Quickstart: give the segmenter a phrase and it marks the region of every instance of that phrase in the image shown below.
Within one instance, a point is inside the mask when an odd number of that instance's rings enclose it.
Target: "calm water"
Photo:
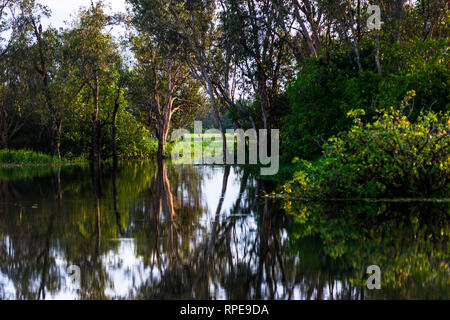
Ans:
[[[273,201],[260,195],[274,189],[273,183],[265,182],[241,167],[175,166],[162,163],[129,163],[121,166],[116,173],[106,167],[100,179],[93,178],[88,168],[68,168],[53,171],[49,168],[0,170],[0,299],[348,299],[423,298],[448,299],[450,295],[449,258],[449,204],[419,203],[406,204],[384,203],[304,203]],[[379,265],[382,272],[382,290],[366,289],[366,268],[371,265]],[[79,266],[81,277],[79,287],[69,279],[68,266]]]

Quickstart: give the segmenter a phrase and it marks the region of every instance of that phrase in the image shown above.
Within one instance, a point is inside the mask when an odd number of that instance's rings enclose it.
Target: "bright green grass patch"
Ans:
[[[198,138],[202,137],[203,139],[208,138],[216,138],[220,139],[221,138],[221,134],[208,134],[204,133],[199,135],[200,134],[196,134],[192,133],[191,134],[187,134],[183,136],[186,138],[192,138],[190,139]],[[226,134],[227,139],[231,139],[237,135],[234,134]]]
[[[67,163],[65,161],[49,155],[41,153],[28,150],[0,150],[0,166],[11,166],[34,165],[59,164]]]

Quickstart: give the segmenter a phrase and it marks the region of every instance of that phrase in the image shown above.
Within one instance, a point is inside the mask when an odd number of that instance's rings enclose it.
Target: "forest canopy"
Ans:
[[[2,149],[27,149],[69,159],[88,159],[99,167],[102,161],[111,157],[128,159],[167,156],[166,145],[172,130],[192,126],[194,120],[202,119],[222,132],[223,148],[226,148],[225,129],[230,128],[281,129],[282,162],[289,165],[295,159],[314,161],[320,158],[329,140],[352,132],[353,122],[347,115],[355,110],[363,110],[360,122],[372,123],[380,110],[399,109],[408,92],[414,91],[406,123],[412,127],[428,116],[447,120],[449,109],[449,89],[448,28],[450,15],[448,2],[444,0],[382,1],[247,0],[127,0],[127,13],[107,13],[105,1],[92,1],[90,6],[80,8],[77,15],[63,28],[43,27],[42,20],[51,16],[51,11],[37,0],[0,0],[0,64],[3,71],[0,75],[0,140]],[[380,8],[380,28],[371,28],[369,23],[374,5]],[[126,31],[119,39],[110,34],[111,27],[119,25]],[[442,149],[448,153],[448,135],[444,135]],[[442,130],[448,132],[448,123]]]

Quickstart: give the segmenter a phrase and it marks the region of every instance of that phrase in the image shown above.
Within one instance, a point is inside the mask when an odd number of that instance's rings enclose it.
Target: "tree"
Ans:
[[[221,120],[220,103],[220,97],[230,106],[234,104],[234,99],[231,95],[228,79],[230,69],[225,64],[225,77],[219,77],[217,69],[217,55],[221,55],[221,51],[218,47],[216,19],[216,0],[169,1],[155,0],[150,1],[138,0],[128,0],[131,6],[133,14],[133,22],[139,30],[149,32],[157,39],[159,44],[164,43],[169,47],[175,44],[180,49],[177,53],[179,58],[186,62],[191,71],[191,76],[201,84],[210,101],[218,127],[222,134],[223,154],[227,153],[225,131]]]
[[[3,71],[0,77],[0,134],[2,147],[7,149],[10,142],[24,126],[35,110],[33,102],[31,99],[35,91],[33,71],[27,63],[27,51],[22,41],[18,39],[15,42],[10,44],[10,48],[11,52],[5,55],[5,58],[1,60],[0,67]]]
[[[70,49],[64,41],[64,35],[53,29],[43,31],[38,17],[31,16],[31,22],[36,40],[36,44],[34,45],[35,69],[39,75],[41,82],[39,86],[41,102],[43,106],[40,113],[51,140],[51,151],[54,156],[61,158],[61,138],[64,118],[66,113],[75,99],[86,85],[87,81],[84,80],[79,83],[72,78],[73,68],[67,53]]]
[[[16,3],[15,1],[4,1],[0,3],[0,32],[10,32],[6,45],[0,49],[0,67],[3,71],[0,75],[0,135],[2,147],[7,149],[11,140],[17,135],[32,115],[35,107],[32,98],[35,92],[35,79],[32,70],[27,62],[28,58],[28,48],[30,44],[29,30],[27,22],[27,12],[33,4],[28,1]],[[0,43],[7,39],[0,38]]]
[[[285,12],[278,9],[278,4],[271,1],[249,0],[251,1],[234,0],[230,1],[221,1],[222,40],[229,52],[230,57],[239,68],[242,77],[246,79],[246,83],[251,83],[252,93],[250,97],[258,101],[261,109],[260,113],[264,130],[270,128],[270,116],[273,98],[279,91],[281,84],[286,81],[293,68],[292,59],[289,48],[284,40],[280,38],[279,21],[286,19]]]
[[[180,48],[174,45],[168,47],[163,43],[152,41],[151,34],[142,34],[131,38],[132,47],[137,63],[134,69],[133,80],[130,87],[130,96],[132,100],[145,114],[145,119],[158,140],[158,157],[162,158],[166,157],[166,143],[168,136],[173,115],[177,112],[183,114],[180,117],[186,118],[192,120],[202,108],[202,101],[199,90],[199,84],[191,76],[191,72],[186,63],[177,57],[177,52]]]
[[[116,45],[110,35],[104,32],[105,27],[110,23],[111,19],[104,12],[103,7],[103,3],[100,1],[94,5],[93,2],[90,7],[86,9],[82,9],[79,14],[79,19],[75,25],[74,29],[67,34],[68,40],[67,46],[76,70],[74,74],[78,82],[85,83],[91,92],[83,92],[89,102],[87,108],[91,114],[91,126],[92,132],[91,143],[92,157],[94,169],[100,169],[101,161],[101,131],[102,127],[109,123],[108,119],[101,117],[101,109],[113,105],[108,100],[108,93],[112,91],[106,89],[107,84],[115,85],[114,77],[118,76],[116,71],[120,65],[120,57],[117,53]]]

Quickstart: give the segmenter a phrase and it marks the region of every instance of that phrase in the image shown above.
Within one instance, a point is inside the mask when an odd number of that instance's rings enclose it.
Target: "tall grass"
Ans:
[[[42,153],[26,150],[0,150],[0,166],[23,165],[33,165],[56,164],[60,164],[65,162],[55,157]]]

